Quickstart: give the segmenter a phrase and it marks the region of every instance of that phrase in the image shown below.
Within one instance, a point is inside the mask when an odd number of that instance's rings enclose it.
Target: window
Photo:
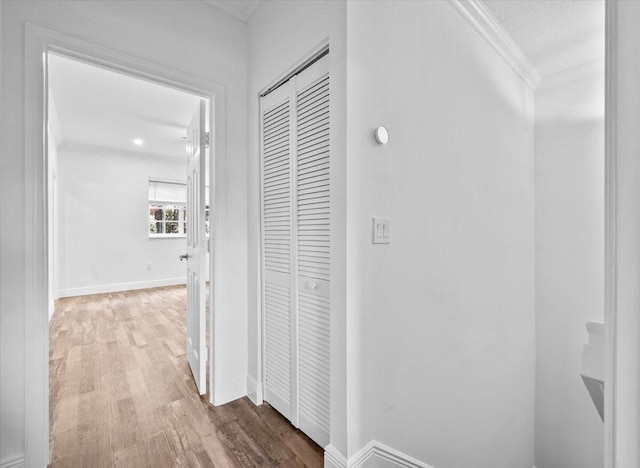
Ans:
[[[179,182],[174,182],[155,180],[149,180],[149,237],[185,237],[187,230],[186,184]],[[205,235],[209,238],[210,222],[210,211],[208,203],[209,197],[209,186],[206,187],[205,228]]]
[[[186,184],[177,182],[170,182],[154,180],[149,180],[149,237],[182,237],[186,236]]]

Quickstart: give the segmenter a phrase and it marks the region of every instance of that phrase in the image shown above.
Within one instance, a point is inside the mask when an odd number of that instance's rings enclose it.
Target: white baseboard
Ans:
[[[348,468],[348,461],[344,455],[334,446],[330,444],[325,448],[324,457],[324,468]]]
[[[252,402],[256,405],[260,405],[263,403],[262,382],[257,382],[253,377],[249,376],[247,378],[247,395]]]
[[[3,458],[0,462],[0,468],[24,468],[24,454],[19,454],[12,456]]]
[[[245,377],[240,378],[222,385],[221,388],[216,388],[213,404],[215,406],[219,406],[243,397],[247,395],[247,378]]]
[[[167,286],[186,284],[186,277],[180,277],[178,278],[172,278],[157,280],[124,283],[110,284],[76,288],[62,289],[57,291],[57,296],[58,298],[88,295],[123,291],[144,289]]]
[[[325,468],[361,468],[387,466],[391,463],[400,467],[413,468],[433,468],[432,466],[379,442],[372,440],[355,454],[347,460],[344,455],[332,445],[327,446],[325,450],[324,463]]]

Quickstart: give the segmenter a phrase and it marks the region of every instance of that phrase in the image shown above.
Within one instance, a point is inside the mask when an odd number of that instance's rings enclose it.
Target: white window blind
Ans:
[[[170,182],[154,180],[149,180],[149,201],[157,202],[174,203],[186,204],[187,199],[186,190],[186,184],[177,182]]]

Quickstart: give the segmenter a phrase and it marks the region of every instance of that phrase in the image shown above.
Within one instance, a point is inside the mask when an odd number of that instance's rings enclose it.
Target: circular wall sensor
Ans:
[[[381,126],[377,128],[374,132],[374,134],[376,141],[380,144],[384,145],[388,142],[389,138],[389,134],[386,128]]]

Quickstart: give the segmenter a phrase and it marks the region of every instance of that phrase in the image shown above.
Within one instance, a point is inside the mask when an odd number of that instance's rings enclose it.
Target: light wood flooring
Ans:
[[[198,395],[185,357],[185,324],[186,290],[179,286],[62,299],[56,302],[56,311],[50,326],[50,467],[249,467],[253,466],[322,467],[323,451],[267,404],[257,407],[245,398],[214,408],[207,403],[207,397]]]

